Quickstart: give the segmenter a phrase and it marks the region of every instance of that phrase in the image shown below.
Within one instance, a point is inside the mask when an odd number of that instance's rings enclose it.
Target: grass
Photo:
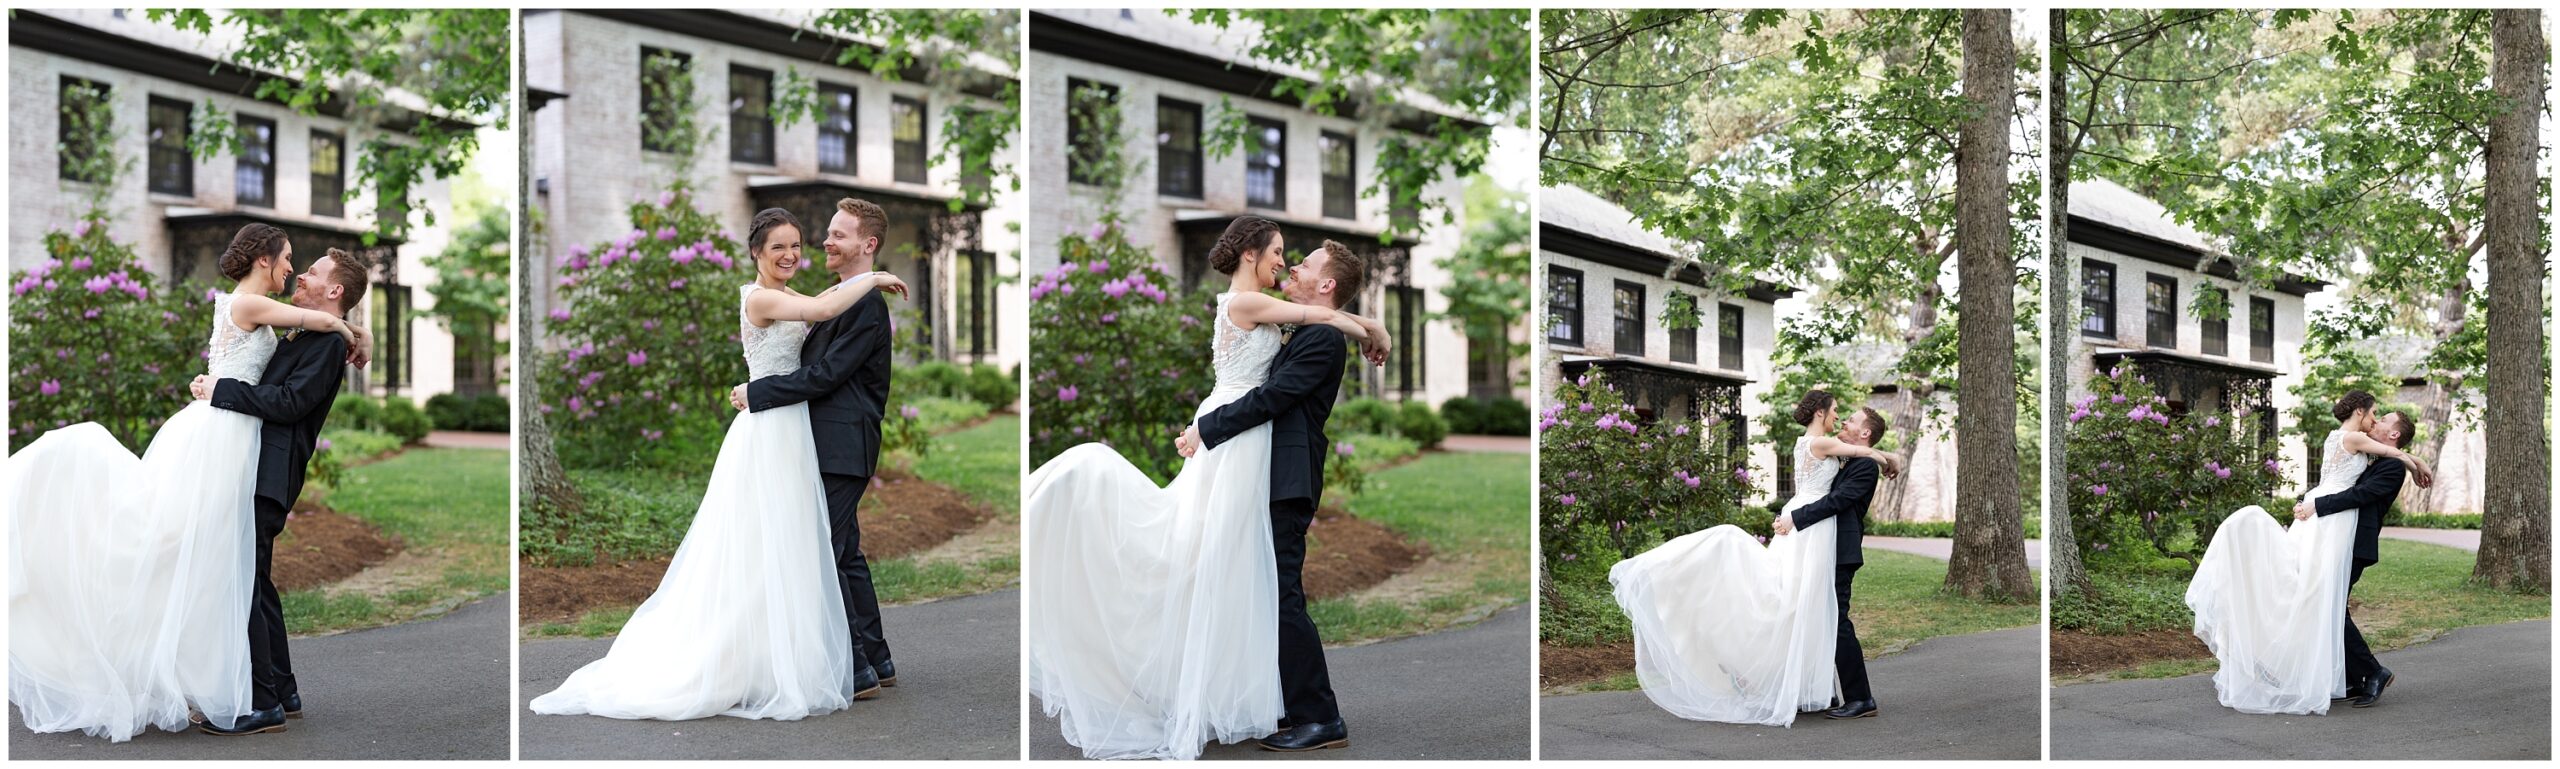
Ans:
[[[2456,628],[2547,618],[2552,614],[2548,596],[2503,591],[2472,585],[2470,578],[2475,556],[2464,550],[2384,537],[2379,543],[2380,560],[2352,590],[2355,623],[2377,653],[2423,643]],[[2066,592],[2055,595],[2055,625],[2108,634],[2192,628],[2192,615],[2182,601],[2189,574],[2182,560],[2132,569],[2117,563],[2093,564],[2092,580],[2101,583],[2101,600],[2091,603]],[[2172,677],[2215,670],[2213,659],[2204,658],[2155,662],[2125,671],[2107,673],[2113,679]]]
[[[599,523],[580,527],[594,546],[576,551],[565,545],[545,549],[568,559],[600,549],[617,558],[651,557],[672,553],[681,540],[699,503],[704,474],[651,469],[575,469],[568,474],[586,497],[589,516]],[[913,472],[924,480],[952,488],[977,503],[993,508],[1000,524],[1018,532],[1020,469],[1020,416],[1002,413],[974,427],[938,436],[935,450],[922,460],[898,455],[891,461],[908,461]],[[929,560],[916,554],[871,562],[875,590],[882,605],[893,605],[988,592],[1019,581],[1019,547],[1004,547],[968,560]],[[596,637],[617,634],[636,606],[596,608],[569,622],[550,622],[525,628],[525,635],[537,637]]]
[[[281,596],[289,633],[300,634],[335,632],[394,624],[447,609],[475,598],[505,591],[510,586],[507,506],[512,465],[505,450],[414,448],[388,460],[349,469],[344,480],[325,497],[330,507],[405,539],[409,556],[424,557],[430,568],[387,585],[375,585],[359,590],[340,585],[293,591]]]
[[[1337,644],[1428,632],[1528,601],[1529,589],[1530,518],[1526,488],[1530,456],[1518,454],[1430,453],[1412,462],[1370,475],[1365,492],[1349,501],[1350,512],[1429,545],[1433,554],[1420,575],[1406,584],[1419,587],[1384,594],[1373,592],[1312,602],[1309,612],[1328,642]]]

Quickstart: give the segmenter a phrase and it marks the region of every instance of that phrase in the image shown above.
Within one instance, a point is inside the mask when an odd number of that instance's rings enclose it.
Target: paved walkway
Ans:
[[[2476,530],[2409,528],[2385,526],[2381,531],[2381,537],[2399,539],[2456,548],[2476,553],[2479,549],[2481,532]]]
[[[1952,540],[1943,538],[1917,538],[1874,536],[1864,536],[1861,541],[1864,547],[1919,555],[1941,560],[1950,560],[1952,551]],[[2045,546],[2041,539],[2024,540],[2027,560],[2031,568],[2040,570],[2044,568]]]
[[[1453,452],[1486,453],[1508,453],[1525,454],[1534,452],[1534,444],[1528,436],[1459,435],[1453,434],[1445,437],[1442,444],[1442,449]]]
[[[284,732],[234,737],[150,731],[119,745],[78,732],[37,734],[26,731],[15,707],[10,709],[10,759],[219,759],[245,761],[288,759],[361,760],[409,759],[505,761],[509,756],[508,679],[512,630],[509,599],[502,595],[479,600],[439,618],[402,625],[289,641],[307,717],[290,721]]]
[[[528,710],[530,700],[557,687],[572,671],[604,655],[613,639],[525,641],[520,651],[521,679],[518,701],[522,759],[874,760],[937,759],[1016,760],[1020,753],[1019,591],[1006,591],[883,609],[883,624],[897,663],[901,685],[844,710],[796,721],[750,720],[719,716],[688,721],[630,721],[588,716],[537,715]]]
[[[1476,625],[1419,636],[1327,650],[1328,667],[1352,742],[1348,748],[1293,754],[1261,751],[1251,743],[1208,746],[1203,759],[1459,760],[1529,760],[1531,694],[1535,685],[1530,658],[1534,626],[1526,606],[1504,610]],[[1032,759],[1080,759],[1081,751],[1063,741],[1056,720],[1039,712],[1035,701],[1030,735]]]
[[[459,448],[507,450],[511,448],[511,434],[502,432],[432,431],[422,441],[425,446],[437,448]]]
[[[1657,707],[1641,692],[1607,692],[1546,696],[1541,700],[1541,760],[1578,759],[1726,760],[1747,759],[1884,760],[1921,759],[2038,759],[2041,749],[2041,711],[2045,690],[2042,674],[2042,628],[2026,627],[1928,639],[1906,650],[1867,663],[1881,716],[1837,722],[1819,717],[1800,718],[1789,728],[1684,721]]]
[[[2326,716],[2250,715],[2219,707],[2210,673],[2168,679],[2081,684],[2054,688],[2051,715],[2053,759],[2400,759],[2404,760],[2489,759],[2549,761],[2552,756],[2551,626],[2548,619],[2456,629],[2436,641],[2377,655],[2397,678],[2378,705],[2364,710],[2335,705]]]

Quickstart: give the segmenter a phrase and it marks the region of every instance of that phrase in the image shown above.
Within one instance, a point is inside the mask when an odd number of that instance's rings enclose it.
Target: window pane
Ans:
[[[897,181],[919,183],[926,182],[927,144],[925,123],[926,119],[926,106],[923,101],[904,97],[893,98],[891,112],[894,176]]]
[[[311,208],[314,215],[344,216],[343,189],[343,141],[337,134],[315,131],[311,135]]]
[[[1719,304],[1719,356],[1721,367],[1730,370],[1739,370],[1743,368],[1743,331],[1744,319],[1741,307],[1727,304]]]
[[[1286,208],[1285,150],[1286,128],[1280,121],[1263,118],[1250,118],[1249,130],[1255,143],[1246,156],[1246,187],[1248,204],[1268,208]]]
[[[1101,166],[1113,148],[1107,143],[1117,141],[1119,122],[1112,109],[1117,100],[1118,90],[1116,86],[1070,78],[1068,103],[1069,161],[1069,178],[1072,183],[1095,185],[1103,183]]]
[[[767,71],[742,67],[732,67],[729,77],[730,108],[731,160],[754,163],[770,163],[774,162],[773,125],[770,114],[771,76]]]
[[[1325,216],[1346,219],[1356,218],[1356,168],[1355,141],[1349,136],[1328,132],[1320,134],[1319,145],[1323,179],[1323,212]]]
[[[1157,112],[1157,135],[1159,187],[1160,194],[1197,198],[1202,195],[1200,132],[1200,111],[1197,105],[1171,100],[1159,100]]]
[[[1548,334],[1550,339],[1578,344],[1581,340],[1580,328],[1582,316],[1581,294],[1582,290],[1580,273],[1561,269],[1552,269],[1549,276],[1548,301],[1551,324]]]
[[[149,105],[149,153],[147,174],[149,187],[152,191],[180,195],[192,195],[192,160],[188,148],[190,104],[154,97]]]
[[[235,193],[240,204],[269,207],[274,204],[275,125],[273,121],[242,115],[237,118],[237,129],[242,145],[235,163]]]
[[[854,174],[856,138],[855,117],[855,90],[835,85],[821,85],[820,101],[823,114],[819,122],[818,151],[821,172]]]

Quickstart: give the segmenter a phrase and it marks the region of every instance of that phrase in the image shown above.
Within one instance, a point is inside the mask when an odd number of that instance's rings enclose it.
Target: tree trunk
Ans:
[[[2456,469],[2445,467],[2441,459],[2451,433],[2451,418],[2463,383],[2460,379],[2434,376],[2431,371],[2424,392],[2419,401],[2419,423],[2425,427],[2424,440],[2412,446],[2412,453],[2438,471]],[[2458,280],[2439,297],[2433,330],[2435,347],[2440,348],[2459,332],[2466,320],[2468,296],[2472,289],[2470,280]],[[2411,513],[2434,514],[2453,512],[2445,500],[2456,485],[2440,481],[2430,488],[2407,483],[2399,499],[2403,510]],[[2456,243],[2451,247],[2459,249],[2462,244]]]
[[[574,515],[583,510],[583,499],[567,480],[554,448],[551,432],[543,415],[535,366],[517,367],[516,404],[519,421],[519,472],[522,486],[523,522]],[[531,209],[532,127],[529,115],[517,119],[519,159],[519,195],[517,217],[516,317],[531,328],[531,301],[537,290],[532,278],[533,271],[522,266],[528,261],[547,257],[535,247]],[[517,341],[516,348],[528,360],[540,355],[541,343],[529,334]],[[523,79],[523,30],[518,28],[518,81]]]
[[[1923,381],[1901,389],[1899,402],[1886,409],[1890,435],[1899,436],[1894,456],[1899,460],[1906,473],[1903,480],[1882,484],[1878,490],[1879,499],[1870,508],[1884,520],[1907,521],[1919,520],[1920,516],[1909,509],[1911,496],[1908,492],[1913,460],[1922,440],[1927,410],[1935,393],[1933,384]],[[1910,311],[1905,336],[1906,349],[1931,335],[1938,323],[1937,305],[1943,290],[1933,281],[1921,288]],[[1934,253],[1940,249],[1936,243],[1923,242],[1915,246],[1923,253]],[[1924,274],[1935,275],[1939,270],[1930,268]]]
[[[2492,22],[2492,87],[2506,107],[2490,119],[2486,144],[2485,215],[2487,262],[2487,310],[2486,413],[2496,416],[2484,420],[2487,456],[2497,458],[2486,467],[2483,529],[2474,580],[2501,589],[2547,593],[2550,588],[2551,530],[2550,447],[2547,434],[2542,285],[2546,277],[2540,248],[2537,168],[2538,120],[2543,113],[2548,49],[2537,10],[2494,10]]]
[[[2074,151],[2066,127],[2064,106],[2070,103],[2065,66],[2056,61],[2048,66],[2048,190],[2048,246],[2044,338],[2046,386],[2042,389],[2043,433],[2045,444],[2043,529],[2049,584],[2088,594],[2092,588],[2074,539],[2068,502],[2064,434],[2068,423],[2067,399],[2071,360],[2069,352],[2079,315],[2076,262],[2067,256],[2069,164]],[[2066,40],[2067,11],[2058,7],[2049,12],[2048,39]]]
[[[2014,110],[2016,53],[2007,10],[1963,10],[1963,92],[1976,112],[1959,126],[1956,204],[1960,305],[1958,336],[1960,386],[1957,396],[1958,486],[1954,544],[1944,587],[1968,597],[2019,601],[2034,600],[2038,594],[2024,554],[2018,479],[2014,310],[2015,270],[2008,205],[2009,121]]]

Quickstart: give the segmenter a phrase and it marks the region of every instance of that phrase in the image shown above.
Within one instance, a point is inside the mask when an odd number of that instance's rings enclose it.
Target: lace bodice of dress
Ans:
[[[1216,389],[1249,388],[1260,385],[1268,376],[1270,365],[1282,345],[1282,335],[1276,325],[1266,323],[1249,330],[1240,328],[1229,319],[1228,308],[1233,291],[1217,295],[1217,312],[1214,320],[1213,365]]]
[[[741,287],[740,311],[740,339],[751,380],[788,373],[800,366],[800,349],[810,330],[808,322],[778,320],[763,328],[755,327],[748,318],[747,300],[760,286],[752,283]]]
[[[212,329],[208,344],[208,374],[216,379],[234,379],[252,385],[258,384],[262,373],[278,345],[277,335],[270,328],[262,326],[251,330],[242,330],[233,321],[232,310],[237,296],[224,293],[216,295]]]
[[[1842,463],[1838,457],[1815,458],[1811,451],[1813,436],[1800,436],[1794,447],[1793,460],[1795,464],[1796,498],[1817,498],[1827,494]]]
[[[2372,459],[2370,455],[2348,451],[2344,445],[2345,430],[2332,430],[2324,442],[2320,479],[2306,498],[2316,498],[2342,492],[2353,486],[2356,480],[2369,465]]]

